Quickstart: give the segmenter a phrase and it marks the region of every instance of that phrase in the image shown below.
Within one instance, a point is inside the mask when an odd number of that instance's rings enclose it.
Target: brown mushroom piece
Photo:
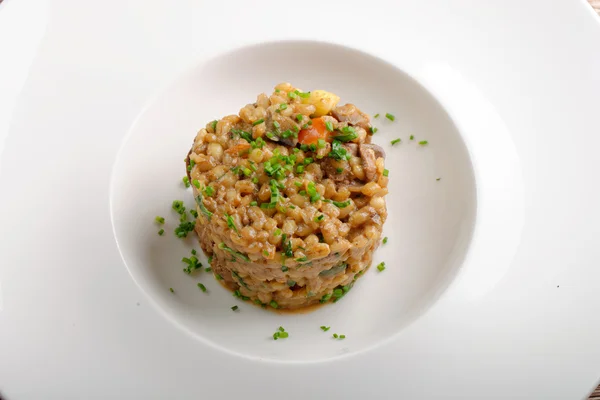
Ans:
[[[369,117],[361,111],[353,104],[347,104],[334,108],[331,113],[338,121],[342,122],[346,122],[352,125],[358,126],[368,131],[370,127]]]
[[[381,157],[385,158],[385,153],[383,149],[379,146],[374,144],[362,144],[359,146],[359,150],[362,161],[364,171],[366,176],[369,181],[373,181],[376,177],[377,172],[376,161],[377,158]]]

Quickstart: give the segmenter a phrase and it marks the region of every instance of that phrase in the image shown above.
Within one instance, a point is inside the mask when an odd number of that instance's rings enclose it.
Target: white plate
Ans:
[[[13,112],[0,164],[0,394],[11,398],[332,398],[578,398],[587,394],[600,376],[598,298],[600,253],[597,249],[600,195],[594,184],[598,166],[600,83],[600,25],[584,3],[505,2],[500,10],[480,2],[331,4],[271,2],[260,6],[124,0],[116,7],[68,0],[49,4],[49,14],[37,13],[47,28]],[[182,160],[197,128],[217,116],[230,114],[283,79],[307,89],[328,88],[371,113],[393,112],[397,121],[378,120],[377,143],[385,143],[392,182],[385,233],[391,240],[377,252],[376,261],[387,261],[385,272],[370,271],[342,301],[308,314],[278,315],[241,303],[239,313],[229,310],[237,302],[204,273],[193,279],[180,271],[179,260],[194,244],[174,239],[170,203],[174,198],[191,199],[178,182],[183,174]],[[9,2],[0,12],[30,12],[36,1]],[[156,213],[170,218],[166,237],[158,237],[152,221]],[[280,324],[290,332],[290,338],[275,342],[268,338]],[[425,147],[407,139],[410,134],[430,142]],[[207,283],[209,295],[197,291],[196,281]],[[344,341],[330,339],[333,331],[348,335]],[[404,142],[391,148],[389,141],[398,136]],[[320,331],[319,325],[333,326],[327,334]],[[32,34],[31,55],[38,44]],[[14,93],[19,83],[7,80]]]

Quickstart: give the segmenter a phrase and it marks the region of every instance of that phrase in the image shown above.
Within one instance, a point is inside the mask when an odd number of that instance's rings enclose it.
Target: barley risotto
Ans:
[[[323,90],[304,92],[288,83],[276,85],[272,95],[259,94],[255,103],[246,105],[239,112],[208,123],[197,135],[186,159],[188,177],[192,185],[198,213],[195,228],[201,247],[211,260],[212,271],[236,296],[262,306],[283,309],[295,309],[314,304],[339,300],[350,290],[357,279],[371,264],[373,251],[380,245],[382,228],[387,216],[385,196],[388,192],[388,174],[384,166],[385,154],[382,148],[370,142],[374,131],[368,116],[352,104],[338,106],[339,96]]]

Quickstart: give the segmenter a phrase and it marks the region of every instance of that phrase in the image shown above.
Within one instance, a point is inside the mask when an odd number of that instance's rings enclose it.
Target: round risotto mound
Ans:
[[[340,299],[350,290],[358,277],[371,265],[373,251],[379,246],[382,228],[387,216],[385,197],[389,180],[384,165],[385,153],[379,146],[370,143],[373,131],[369,117],[352,104],[338,106],[339,97],[323,90],[304,92],[286,82],[276,86],[272,95],[259,94],[255,103],[246,105],[240,112],[209,123],[198,132],[186,161],[198,212],[195,228],[201,247],[211,258],[212,272],[238,297],[266,307],[293,309]]]

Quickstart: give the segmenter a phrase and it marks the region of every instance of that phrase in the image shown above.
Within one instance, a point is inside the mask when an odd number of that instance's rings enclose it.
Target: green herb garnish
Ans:
[[[348,160],[351,158],[351,154],[348,153],[346,149],[342,146],[341,142],[337,140],[333,140],[332,145],[332,150],[329,152],[328,156],[334,159],[341,160]]]
[[[218,248],[222,250],[230,253],[233,257],[237,259],[238,257],[242,259],[247,262],[250,262],[250,258],[245,254],[234,250],[227,246],[225,243],[222,242],[218,244]]]
[[[169,288],[169,290],[172,294],[173,293],[175,292],[173,288],[171,288],[173,287]]]
[[[228,227],[236,232],[238,232],[238,230],[235,224],[233,217],[229,215],[226,213],[224,213]]]
[[[381,273],[384,269],[385,271],[385,262],[381,262],[381,263],[377,265],[377,268]]]
[[[332,123],[331,121],[327,121],[325,122],[325,126],[327,130],[327,131],[332,132],[333,132],[334,128]]]
[[[159,224],[163,224],[165,223],[165,219],[164,217],[156,216],[155,218],[155,222],[157,222]]]
[[[343,142],[348,142],[353,140],[357,138],[359,136],[358,135],[353,127],[347,126],[347,127],[340,128],[342,133],[343,134],[334,136],[334,139]]]
[[[207,292],[207,288],[202,283],[198,283],[197,285],[199,289],[203,292]]]
[[[285,331],[286,330],[282,327],[278,327],[280,328],[273,334],[273,338],[274,340],[283,339],[289,337],[289,333]]]
[[[203,189],[203,193],[207,196],[211,198],[215,191],[213,187],[211,186],[207,186]]]
[[[388,237],[384,237],[382,243],[385,244],[388,242]]]
[[[235,311],[238,310],[239,307],[236,305],[235,305],[231,307],[231,310]]]
[[[385,169],[384,168],[383,175],[383,176],[388,177],[389,173],[389,170]]]
[[[158,231],[158,235],[161,236],[163,236],[165,231],[163,230],[165,229],[161,229]]]
[[[321,198],[321,195],[317,192],[315,184],[312,181],[308,183],[307,188],[307,193],[310,199],[311,203],[313,203],[317,201]]]
[[[421,145],[427,145],[428,143],[428,141],[426,140],[422,140],[424,141],[419,141],[418,144]]]
[[[255,126],[260,124],[264,122],[264,119],[262,118],[260,119],[259,119],[253,122],[252,125]]]
[[[187,175],[183,177],[182,180],[186,188],[189,188],[190,186],[190,182],[188,177]]]
[[[389,113],[385,113],[387,114],[385,115],[387,119],[391,120],[389,121],[393,121],[395,120],[395,116]]]
[[[319,328],[325,332],[326,332],[331,328],[326,326],[322,326]]]
[[[331,201],[332,204],[339,208],[344,208],[350,205],[351,204],[351,200],[347,200],[342,202],[335,201]]]
[[[394,145],[398,143],[401,142],[401,139],[399,138],[393,140],[392,139],[391,144]]]
[[[213,214],[213,213],[208,210],[204,204],[203,201],[202,195],[199,192],[199,194],[195,199],[196,202],[201,211],[207,218],[210,221]]]

